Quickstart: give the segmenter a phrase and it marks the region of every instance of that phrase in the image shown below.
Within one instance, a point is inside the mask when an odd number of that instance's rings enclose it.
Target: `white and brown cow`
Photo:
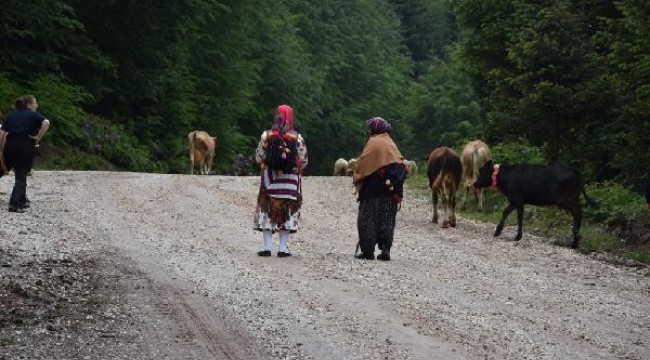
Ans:
[[[206,131],[193,131],[188,134],[189,150],[190,159],[191,163],[190,174],[194,174],[194,169],[198,164],[200,174],[208,175],[210,171],[212,163],[215,153],[217,137],[211,137]]]
[[[334,165],[334,169],[333,174],[335,175],[344,176],[342,175],[347,175],[348,161],[343,158],[338,158],[340,159],[337,159]]]
[[[346,171],[346,175],[352,176],[356,168],[357,164],[357,159],[355,158],[351,158],[348,162],[347,170]]]
[[[414,176],[417,174],[418,170],[418,166],[415,160],[404,160],[404,163],[407,167],[408,171],[408,175],[409,177]]]

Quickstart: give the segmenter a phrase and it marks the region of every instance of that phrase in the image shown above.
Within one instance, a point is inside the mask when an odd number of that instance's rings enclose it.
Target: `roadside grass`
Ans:
[[[626,245],[626,240],[608,230],[605,224],[616,218],[626,218],[630,221],[643,212],[643,200],[621,195],[626,193],[617,189],[611,191],[611,186],[605,189],[596,187],[588,189],[588,194],[599,201],[600,205],[595,211],[585,206],[581,230],[580,251],[584,253],[598,252],[605,253],[613,257],[611,261],[622,262],[636,262],[650,265],[650,249]],[[572,235],[571,231],[572,217],[565,211],[556,207],[543,207],[526,205],[524,209],[523,230],[535,235],[553,239],[558,246],[570,246]],[[491,189],[484,189],[484,210],[480,211],[475,196],[470,193],[467,199],[462,183],[457,196],[457,212],[459,216],[496,225],[500,220],[507,203],[506,198],[501,194]],[[428,180],[425,170],[407,180],[407,185],[410,191],[410,195],[430,202],[431,196],[428,187]],[[506,226],[517,226],[516,209],[507,217]]]

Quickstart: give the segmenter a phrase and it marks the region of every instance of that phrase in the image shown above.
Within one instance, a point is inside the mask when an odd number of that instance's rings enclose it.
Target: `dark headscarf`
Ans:
[[[391,133],[391,126],[389,122],[380,117],[376,117],[369,119],[365,122],[369,129],[371,135],[376,135],[386,133]]]

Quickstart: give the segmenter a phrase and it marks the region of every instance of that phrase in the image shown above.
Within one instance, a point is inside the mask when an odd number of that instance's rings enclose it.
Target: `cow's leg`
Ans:
[[[517,234],[514,240],[518,241],[522,238],[523,216],[523,205],[519,205],[516,207],[517,211],[517,217],[518,227]]]
[[[208,159],[206,161],[206,175],[209,175],[211,170],[212,158],[211,156],[208,156]]]
[[[454,228],[456,227],[455,206],[456,208],[456,192],[454,187],[451,192],[450,199],[449,204],[450,202],[450,226]]]
[[[450,227],[450,222],[449,203],[448,188],[447,188],[443,181],[442,188],[441,196],[442,210],[442,217],[443,219],[441,228],[446,228]]]
[[[190,150],[190,167],[191,165],[190,170],[190,175],[193,175],[195,165],[194,160],[194,151],[192,150]]]
[[[572,227],[573,239],[571,247],[575,249],[578,248],[581,236],[580,237],[580,233],[582,214],[582,210],[579,205],[575,205],[568,209],[572,215],[573,219]]]
[[[462,209],[466,209],[467,207],[468,198],[471,196],[470,193],[472,191],[472,187],[468,186],[465,186],[465,192],[462,203],[461,205]]]
[[[483,188],[480,188],[476,190],[477,192],[477,194],[479,206],[480,211],[483,211]]]
[[[438,213],[437,208],[438,196],[437,189],[432,189],[432,194],[433,212],[432,223],[438,223]]]
[[[494,234],[495,237],[501,236],[500,235],[502,231],[506,220],[508,216],[515,208],[514,204],[510,204],[504,209],[503,213],[502,218],[498,224]]]

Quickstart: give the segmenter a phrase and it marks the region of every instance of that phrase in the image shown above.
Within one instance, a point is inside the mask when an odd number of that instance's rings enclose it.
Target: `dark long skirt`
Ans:
[[[367,256],[374,255],[375,248],[376,244],[382,252],[388,252],[392,246],[398,205],[392,198],[384,197],[378,198],[363,199],[359,203],[359,207],[357,224],[359,237],[359,243],[362,253]]]

